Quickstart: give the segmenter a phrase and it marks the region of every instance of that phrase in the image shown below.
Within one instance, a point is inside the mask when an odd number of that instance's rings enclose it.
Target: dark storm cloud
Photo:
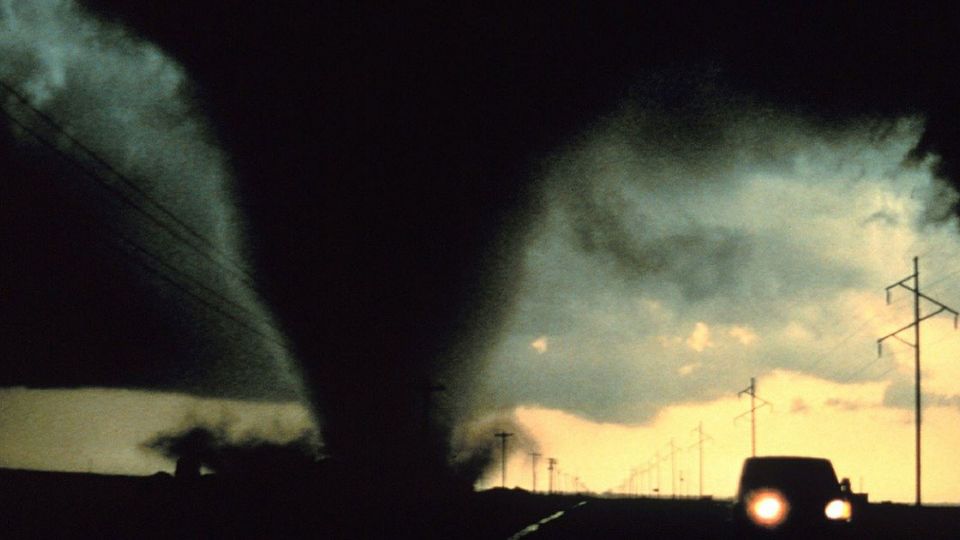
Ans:
[[[463,476],[469,478],[479,478],[487,469],[501,462],[502,443],[500,438],[495,437],[496,433],[512,433],[507,439],[507,459],[518,453],[540,452],[539,444],[522,424],[518,422],[515,412],[503,410],[488,413],[481,417],[461,423],[453,432],[452,451],[452,466]]]
[[[396,463],[445,462],[443,442],[424,452],[423,426],[431,421],[423,391],[442,377],[448,388],[459,412],[474,407],[473,384],[484,372],[485,353],[504,322],[521,277],[516,248],[538,202],[529,166],[589,128],[633,92],[639,103],[633,122],[653,126],[648,139],[627,141],[645,147],[649,186],[725,184],[726,173],[741,157],[720,153],[710,142],[740,136],[757,154],[747,161],[777,164],[797,142],[774,137],[773,159],[765,131],[727,131],[728,116],[697,104],[698,90],[714,83],[680,83],[667,66],[709,65],[730,86],[713,84],[734,102],[758,100],[835,127],[868,114],[885,118],[911,111],[933,115],[921,153],[939,152],[949,166],[950,136],[958,125],[943,107],[955,93],[952,57],[937,50],[956,46],[944,17],[913,6],[888,15],[871,8],[868,19],[840,8],[741,13],[722,5],[693,14],[642,4],[622,10],[595,3],[542,11],[521,5],[499,11],[478,5],[419,10],[407,7],[343,3],[281,2],[266,10],[257,3],[189,2],[134,3],[90,0],[109,17],[120,18],[179,59],[196,82],[215,129],[238,171],[240,204],[250,217],[253,256],[268,298],[301,355],[332,452],[390,475]],[[706,248],[710,240],[741,242],[736,232],[688,224],[650,238],[683,238],[693,248]],[[615,234],[627,220],[618,215],[598,238],[612,251],[653,257],[647,243],[619,243]],[[702,299],[737,277],[707,274],[693,278],[686,292]],[[659,256],[673,271],[697,272],[682,256]],[[448,438],[451,423],[470,417],[462,413],[437,426],[436,439]],[[649,72],[664,73],[657,84],[630,86]],[[779,128],[760,108],[749,118]],[[381,464],[381,448],[392,448],[395,462]]]
[[[678,144],[658,155],[654,144],[671,123],[662,119],[651,130],[637,120],[636,105],[625,106],[627,121],[611,115],[572,146],[551,157],[542,187],[547,207],[526,248],[524,284],[508,330],[496,352],[487,387],[490,402],[502,405],[537,405],[573,412],[596,421],[631,423],[650,421],[664,405],[718,398],[754,375],[780,368],[833,379],[851,371],[825,369],[816,358],[820,343],[841,339],[844,331],[854,332],[843,298],[880,279],[871,246],[879,213],[896,213],[901,219],[886,226],[907,239],[920,231],[913,225],[926,206],[916,202],[934,183],[927,168],[901,165],[923,128],[917,119],[854,121],[844,126],[819,126],[784,110],[732,102],[704,92],[699,99],[719,109],[711,119],[712,129],[729,135],[705,142],[680,130],[691,151]],[[682,176],[686,170],[708,171],[710,176],[694,182]],[[550,345],[538,351],[531,345],[540,338]]]
[[[143,448],[160,454],[173,460],[191,461],[219,473],[247,476],[289,474],[304,474],[322,455],[316,431],[306,430],[291,437],[280,434],[248,433],[240,435],[233,434],[229,423],[220,423],[211,425],[195,425],[175,431],[161,433],[142,443]]]
[[[6,353],[21,362],[0,377],[5,383],[45,386],[109,385],[184,390],[200,394],[259,399],[297,399],[302,393],[295,366],[252,283],[242,251],[243,235],[233,200],[228,164],[199,111],[184,70],[154,45],[135,37],[121,26],[100,22],[71,2],[6,0],[0,6],[0,76],[6,127],[3,141],[7,200],[3,207],[3,243],[16,260],[5,268],[2,287],[16,291],[3,308],[4,328],[16,328],[5,341]],[[46,120],[60,124],[67,136]]]
[[[955,219],[960,208],[960,192],[956,191],[955,188],[943,181],[937,183],[929,190],[924,194],[925,210],[921,220],[921,224],[945,224]]]
[[[895,214],[888,211],[877,211],[869,216],[864,222],[864,224],[879,223],[889,226],[894,227],[898,225],[901,219]]]
[[[623,279],[640,280],[653,277],[673,282],[688,301],[698,301],[739,285],[744,262],[763,240],[755,237],[764,231],[748,231],[736,223],[719,224],[708,206],[691,207],[684,203],[699,195],[700,200],[723,199],[752,178],[765,175],[778,177],[809,173],[797,157],[820,149],[831,154],[831,165],[837,174],[856,178],[864,175],[863,140],[878,144],[898,134],[893,120],[857,118],[844,125],[823,125],[797,115],[773,103],[757,102],[735,92],[720,70],[695,68],[648,75],[633,83],[634,92],[616,110],[546,161],[549,179],[541,186],[549,205],[556,206],[578,247],[612,266]],[[784,256],[800,259],[801,266],[810,253],[799,254],[795,248],[785,250]],[[810,274],[797,272],[801,281]]]
[[[684,296],[690,300],[699,300],[713,295],[721,289],[737,284],[737,266],[750,252],[750,242],[746,235],[733,231],[693,224],[686,230],[651,239],[643,237],[643,215],[634,217],[639,223],[629,227],[620,220],[629,219],[624,213],[579,199],[573,210],[572,228],[578,244],[584,250],[601,258],[608,257],[624,277],[638,279],[653,275],[675,282]]]

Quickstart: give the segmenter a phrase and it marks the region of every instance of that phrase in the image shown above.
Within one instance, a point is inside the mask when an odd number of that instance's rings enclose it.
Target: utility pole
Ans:
[[[921,322],[945,311],[954,314],[954,328],[957,328],[959,315],[957,311],[921,293],[920,288],[918,257],[913,257],[914,269],[913,274],[886,288],[886,299],[889,306],[891,288],[902,287],[912,292],[914,296],[914,321],[910,324],[883,337],[878,339],[878,357],[882,352],[882,342],[892,337],[912,347],[915,353],[915,454],[915,474],[916,478],[915,495],[915,503],[917,507],[921,507],[921,411],[920,326]],[[921,297],[940,309],[921,317],[920,304]],[[914,329],[914,339],[912,343],[899,337],[899,333],[910,328]],[[912,287],[905,283],[911,280],[914,282]]]
[[[661,493],[661,482],[660,465],[661,461],[659,448],[655,456],[657,476],[657,487],[656,489],[658,499]]]
[[[549,486],[548,493],[552,494],[554,490],[554,471],[558,463],[558,459],[552,458],[548,458],[549,482]]]
[[[541,453],[531,452],[529,454],[532,459],[532,492],[536,493],[536,478],[537,480],[536,474],[537,458],[541,457]]]
[[[698,434],[698,442],[687,448],[691,448],[694,446],[698,446],[699,456],[699,495],[701,499],[703,496],[703,482],[704,472],[703,447],[703,443],[713,438],[708,435],[704,434],[703,429],[702,420],[696,429],[692,430]]]
[[[653,473],[654,467],[652,463],[648,462],[647,465],[647,482],[648,490],[652,496],[653,493]]]
[[[755,411],[759,408],[771,405],[767,401],[761,398],[756,395],[756,382],[753,376],[750,380],[750,386],[738,393],[738,398],[745,394],[750,395],[751,401],[751,406],[750,410],[736,417],[734,421],[748,414],[750,415],[751,427],[751,456],[756,457],[756,428]],[[755,405],[757,400],[763,402],[759,407]]]
[[[501,438],[502,460],[502,481],[501,486],[505,488],[506,468],[506,454],[507,438],[514,435],[512,433],[500,432],[495,434],[495,437]]]
[[[674,439],[671,439],[669,445],[670,449],[671,471],[671,483],[672,497],[677,499],[676,473],[675,454],[680,451],[676,447]]]

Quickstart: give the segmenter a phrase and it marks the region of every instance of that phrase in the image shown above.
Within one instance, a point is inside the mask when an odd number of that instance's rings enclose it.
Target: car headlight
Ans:
[[[841,520],[848,521],[852,518],[852,508],[849,501],[840,499],[834,499],[827,504],[824,510],[825,515],[828,519],[837,521]]]
[[[786,519],[790,510],[790,506],[788,502],[781,492],[771,489],[763,489],[752,492],[747,498],[746,503],[747,515],[752,522],[762,527],[773,529],[782,524]]]

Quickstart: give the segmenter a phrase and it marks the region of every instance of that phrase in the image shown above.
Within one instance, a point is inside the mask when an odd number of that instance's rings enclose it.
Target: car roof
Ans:
[[[824,461],[829,462],[830,460],[825,458],[801,456],[758,456],[754,457],[746,458],[746,461],[768,461],[775,462],[773,461],[785,462],[794,461],[801,462]]]
[[[797,493],[818,493],[823,494],[835,492],[839,489],[835,472],[829,459],[821,458],[786,456],[764,456],[748,458],[744,461],[738,492],[738,497],[747,491],[762,487],[770,487]]]

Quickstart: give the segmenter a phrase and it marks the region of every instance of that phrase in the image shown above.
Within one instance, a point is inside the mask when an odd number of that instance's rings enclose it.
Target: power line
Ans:
[[[102,240],[102,244],[107,246],[119,253],[195,301],[224,317],[237,323],[276,345],[293,357],[293,354],[282,341],[263,331],[255,325],[231,312],[226,310],[193,291],[167,273],[148,264],[142,259],[134,256],[129,252]],[[187,275],[166,263],[140,246],[133,242],[122,238],[121,241],[127,243],[137,252],[147,256],[158,264],[177,273],[181,276],[191,280]],[[240,306],[216,291],[201,284],[199,285],[222,301],[236,306]],[[267,326],[279,334],[276,329],[262,321],[256,321]],[[253,313],[243,308],[249,314]]]
[[[216,244],[190,226],[125,175],[119,171],[95,152],[69,133],[56,120],[31,104],[28,98],[4,81],[0,79],[0,87],[16,98],[20,103],[40,118],[49,126],[96,163],[100,165],[117,177],[120,181],[152,204],[155,208],[192,235],[207,244],[210,248],[217,250]],[[234,265],[237,264],[227,258],[225,254],[219,253]]]
[[[886,297],[889,304],[891,289],[901,287],[913,293],[914,303],[914,319],[912,323],[897,330],[877,340],[878,350],[878,357],[882,352],[882,343],[889,338],[894,338],[912,347],[915,353],[915,451],[916,499],[915,503],[918,508],[922,505],[921,486],[921,379],[920,361],[921,355],[920,323],[943,312],[948,312],[954,314],[954,327],[957,327],[960,313],[921,292],[920,285],[919,258],[913,257],[914,273],[892,285],[886,287]],[[933,304],[939,308],[934,312],[921,316],[920,302],[921,298]],[[900,337],[900,333],[911,328],[915,331],[912,343]],[[912,287],[905,283],[912,280]]]
[[[837,382],[844,384],[849,382],[855,377],[861,373],[865,371],[877,363],[879,357],[874,358],[863,364],[858,368],[850,373],[842,379]],[[884,373],[884,374],[889,373],[890,369]],[[895,365],[891,370],[895,368]]]
[[[652,481],[651,474],[652,467],[648,460],[642,468],[638,468],[641,481],[641,494],[647,494],[652,493]]]
[[[67,141],[82,154],[108,172],[144,200],[155,210],[151,211],[115,185],[80,163],[77,157],[69,153],[37,132],[37,130],[18,118],[5,107],[0,106],[0,113],[42,145],[62,157],[86,176],[94,180],[104,189],[111,193],[123,203],[145,217],[155,225],[244,283],[255,295],[259,296],[252,277],[244,268],[220,250],[215,243],[180,218],[176,214],[96,153],[70,134],[55,120],[32,105],[28,99],[6,82],[0,80],[0,88],[12,96],[50,128],[62,139]],[[158,212],[188,234],[181,233],[153,212]],[[191,236],[208,246],[203,249],[187,237]]]
[[[258,324],[266,326],[279,336],[279,331],[266,321],[260,318],[248,308],[228,297],[223,293],[167,262],[161,257],[114,226],[97,217],[90,211],[78,210],[88,223],[96,226],[106,231],[122,245],[126,246],[125,249],[99,238],[103,244],[169,284],[205,307],[235,322],[280,347],[287,353],[293,355],[285,344],[272,335],[265,333],[254,324],[223,308],[191,290],[182,281],[186,281],[216,298],[220,301],[244,312]],[[0,112],[43,144],[50,144],[9,114],[8,111],[0,107]],[[70,157],[58,151],[61,158],[70,159]],[[92,173],[81,168],[87,175]],[[180,280],[170,274],[176,274]],[[153,265],[143,259],[148,259]],[[133,253],[140,253],[139,257]]]
[[[210,309],[229,319],[234,321],[267,340],[279,346],[286,352],[292,355],[285,343],[270,335],[265,333],[258,328],[239,317],[225,310],[185,287],[168,275],[147,265],[140,265],[178,290],[194,299]]]
[[[872,358],[871,358],[854,369],[844,374],[840,372],[836,372],[833,377],[838,383],[843,384],[848,383],[862,373],[878,363],[882,356],[877,356]],[[871,377],[873,379],[877,379],[881,378],[885,375],[894,370],[897,366],[893,366],[882,373]],[[933,343],[928,343],[928,348],[938,344],[950,338],[947,336]]]
[[[960,274],[960,268],[959,268],[945,275],[939,279],[935,280],[927,285],[926,288],[928,290],[941,283],[947,280],[948,278],[958,274]]]
[[[842,376],[843,378],[837,377],[840,384],[845,384],[851,381],[857,376],[874,366],[882,357],[878,355],[861,364],[855,369]],[[897,366],[893,365],[879,374],[871,377],[873,379],[880,379],[884,376],[897,368]],[[932,343],[927,343],[927,349],[936,348],[935,346],[948,340],[951,336],[944,336],[944,337]]]
[[[170,285],[174,288],[210,310],[237,323],[278,346],[287,353],[293,356],[287,345],[275,337],[265,333],[254,325],[240,317],[226,310],[188,288],[181,282],[164,272],[148,264],[142,259],[116,245],[100,239],[101,245],[113,250]],[[222,300],[229,302],[229,300],[218,294],[216,296]],[[139,246],[135,251],[146,253]],[[133,242],[123,240],[129,244],[134,245]]]
[[[811,371],[825,360],[829,358],[838,350],[855,336],[861,333],[872,322],[881,316],[883,312],[877,311],[859,326],[848,333],[835,344],[818,355],[815,360],[808,365],[806,370]],[[830,378],[835,379],[842,383],[848,382],[861,373],[876,363],[877,358],[874,358],[854,369],[843,374],[843,370],[834,370],[833,374]],[[952,276],[960,273],[960,268],[959,268],[936,279],[925,286],[927,290],[933,289],[947,281]],[[903,302],[906,298],[900,298],[892,301],[889,305],[894,305]],[[960,254],[955,254],[948,257],[951,259],[957,258]],[[859,303],[862,307],[863,302]]]

